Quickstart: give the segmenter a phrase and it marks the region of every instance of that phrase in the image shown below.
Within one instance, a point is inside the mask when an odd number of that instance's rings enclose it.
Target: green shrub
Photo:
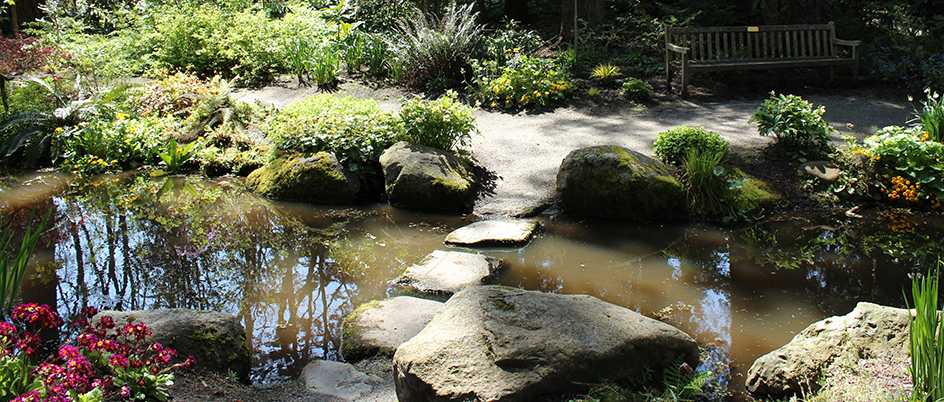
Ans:
[[[552,101],[565,99],[574,89],[570,74],[550,60],[522,55],[517,55],[505,66],[499,66],[495,60],[473,62],[475,81],[468,89],[472,94],[474,99],[487,107],[496,108],[541,107]]]
[[[375,101],[358,99],[348,97],[339,98],[329,95],[319,95],[289,105],[279,113],[270,118],[266,125],[266,130],[274,146],[273,152],[293,152],[312,154],[323,151],[335,154],[340,163],[359,176],[366,185],[380,185],[375,166],[380,154],[388,147],[394,143],[401,130],[398,119],[392,117],[382,110]]]
[[[630,76],[622,85],[624,98],[637,102],[647,102],[652,100],[653,90],[652,86],[644,81]]]
[[[94,119],[67,129],[57,128],[63,139],[63,169],[79,174],[90,175],[119,171],[153,163],[159,146],[164,140],[163,132],[173,123],[165,119],[146,118],[138,119],[129,119],[127,114],[116,113],[114,119]]]
[[[892,126],[881,129],[873,136],[866,138],[863,143],[865,152],[872,158],[876,175],[875,185],[881,195],[891,201],[940,209],[944,195],[944,164],[940,163],[944,155],[944,144],[928,140],[927,135],[921,132],[919,127],[905,128]]]
[[[771,97],[760,106],[748,122],[757,122],[760,136],[774,135],[776,143],[782,150],[803,161],[810,157],[823,156],[828,150],[829,135],[835,131],[822,116],[825,111],[824,105],[814,109],[812,104],[795,95],[778,95],[771,91]]]
[[[678,167],[683,165],[687,154],[691,151],[705,154],[718,155],[723,159],[729,151],[728,143],[718,134],[699,127],[690,127],[682,125],[659,134],[651,147],[659,158],[666,163]]]
[[[504,66],[511,59],[519,54],[530,55],[539,49],[542,44],[542,41],[538,34],[530,30],[521,30],[517,21],[513,20],[509,20],[504,29],[498,31],[494,36],[490,37],[485,40],[485,46],[486,55],[488,59],[496,60],[499,66]]]
[[[472,108],[460,103],[456,102],[457,94],[449,90],[447,94],[434,101],[428,101],[418,96],[407,99],[401,107],[399,114],[403,127],[401,139],[405,141],[441,149],[449,151],[458,146],[469,146],[471,139],[471,134],[479,132],[474,125],[475,121]]]
[[[352,0],[347,3],[353,7],[353,12],[348,20],[361,22],[363,28],[368,32],[375,33],[390,32],[396,30],[398,22],[404,19],[413,18],[420,10],[410,1],[370,0]]]
[[[927,98],[923,103],[921,111],[915,110],[915,117],[913,121],[919,125],[925,132],[929,140],[937,142],[944,142],[944,97],[942,97],[936,92],[931,92],[930,87],[925,90]]]
[[[434,15],[420,15],[402,18],[398,22],[397,32],[388,42],[389,47],[403,66],[404,72],[402,79],[409,87],[424,89],[431,83],[444,89],[458,84],[462,81],[462,71],[468,64],[469,57],[475,53],[479,47],[483,27],[475,22],[478,13],[472,11],[474,4],[458,6],[453,2],[448,6],[444,15],[440,18]]]

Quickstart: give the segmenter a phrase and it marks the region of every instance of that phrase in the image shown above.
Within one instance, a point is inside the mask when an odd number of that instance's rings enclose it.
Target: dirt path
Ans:
[[[768,94],[756,94],[750,98],[718,100],[704,99],[683,100],[675,99],[653,107],[584,109],[560,108],[543,112],[510,112],[477,110],[476,119],[481,135],[473,137],[471,150],[478,162],[493,178],[488,191],[475,202],[474,213],[485,216],[517,216],[548,204],[554,197],[557,170],[562,160],[572,150],[595,145],[619,145],[651,155],[650,147],[657,134],[679,125],[702,126],[723,136],[734,149],[758,150],[771,140],[758,135],[756,125],[746,123]],[[826,106],[825,118],[838,130],[832,139],[835,144],[843,143],[842,136],[852,135],[860,139],[874,133],[874,128],[890,125],[903,125],[911,116],[914,107],[902,95],[865,88],[830,90],[827,95],[818,90],[808,94],[796,93],[814,104]],[[256,101],[282,107],[296,100],[321,93],[315,88],[296,88],[290,84],[243,92],[241,100]],[[377,99],[385,110],[396,110],[403,92],[392,88],[372,89],[356,83],[345,83],[335,95]]]

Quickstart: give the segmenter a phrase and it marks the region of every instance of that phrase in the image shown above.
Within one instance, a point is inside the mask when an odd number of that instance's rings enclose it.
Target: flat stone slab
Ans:
[[[800,165],[797,170],[798,174],[813,176],[828,182],[835,182],[839,177],[841,172],[837,165],[831,162],[825,161],[810,161]]]
[[[494,257],[464,252],[436,250],[424,258],[421,262],[410,267],[401,276],[394,280],[395,285],[412,289],[421,292],[447,294],[453,294],[466,287],[480,285],[500,268],[503,260]]]
[[[360,306],[346,318],[343,324],[342,351],[345,361],[352,362],[380,354],[392,357],[398,346],[409,340],[423,329],[431,320],[443,303],[438,301],[408,296],[399,296],[388,299],[370,302]]]
[[[461,246],[477,246],[481,247],[496,246],[518,246],[526,244],[532,237],[538,226],[538,222],[534,220],[484,220],[459,228],[448,234],[445,241],[446,245]]]
[[[334,400],[345,401],[375,401],[380,402],[397,401],[393,384],[374,375],[366,374],[357,370],[354,366],[344,363],[325,360],[320,360],[310,364],[303,369],[301,379],[306,389],[323,397],[328,397]]]

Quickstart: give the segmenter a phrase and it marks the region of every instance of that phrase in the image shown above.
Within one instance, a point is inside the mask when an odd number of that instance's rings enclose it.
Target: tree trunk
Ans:
[[[593,29],[604,21],[604,0],[562,0],[562,8],[561,35],[565,41],[569,42],[573,40],[574,24],[575,1],[577,2],[576,13],[577,11],[577,18],[581,21],[579,25],[579,30],[589,29]]]
[[[528,0],[505,0],[503,12],[507,18],[524,23],[530,22],[530,17],[528,11]]]

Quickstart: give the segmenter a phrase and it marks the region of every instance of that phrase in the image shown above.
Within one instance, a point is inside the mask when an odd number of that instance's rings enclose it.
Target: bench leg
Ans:
[[[691,73],[690,69],[687,68],[688,56],[687,54],[683,54],[682,58],[681,67],[681,96],[684,98],[688,96],[688,85]]]

